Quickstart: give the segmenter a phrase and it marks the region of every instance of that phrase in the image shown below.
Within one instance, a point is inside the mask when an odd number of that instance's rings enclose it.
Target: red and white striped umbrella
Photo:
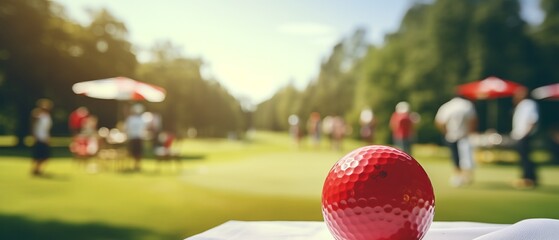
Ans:
[[[557,84],[553,84],[540,87],[537,88],[532,91],[532,96],[537,99],[542,99],[559,100],[559,83],[555,83]]]
[[[161,102],[165,99],[166,91],[161,87],[124,77],[116,77],[112,78],[102,79],[76,83],[71,87],[74,93],[94,98],[104,99],[127,100],[137,101],[144,100],[151,102]]]
[[[487,100],[507,97],[511,97],[518,91],[525,88],[524,86],[518,83],[506,80],[504,80],[494,76],[490,76],[482,80],[466,83],[458,86],[458,94],[471,100]],[[489,107],[489,111],[487,115],[487,125],[497,129],[498,119],[497,119],[499,115],[497,113],[499,109],[496,101],[491,101]]]
[[[493,99],[505,97],[510,97],[514,95],[516,91],[524,87],[524,86],[515,82],[505,80],[492,76],[485,79],[478,81],[468,83],[458,86],[458,94],[470,99],[475,100],[489,99]]]

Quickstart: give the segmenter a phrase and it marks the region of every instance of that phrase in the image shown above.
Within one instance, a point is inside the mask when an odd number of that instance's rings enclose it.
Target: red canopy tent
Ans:
[[[511,97],[518,91],[526,88],[522,85],[512,81],[504,80],[494,76],[490,76],[482,80],[472,82],[464,84],[458,86],[457,93],[462,96],[471,100],[491,100],[508,97]],[[487,126],[496,130],[497,130],[498,120],[498,108],[497,101],[489,101],[488,106],[489,110],[487,116]],[[490,158],[487,156],[494,156],[488,149],[485,153],[484,158]],[[485,134],[481,134],[488,137],[488,134],[494,132],[490,130]]]
[[[481,80],[464,84],[458,86],[458,94],[472,100],[478,100],[493,99],[505,97],[510,97],[514,95],[514,93],[520,89],[525,88],[524,86],[515,82],[504,80],[494,76],[487,77],[489,78]]]
[[[511,81],[502,79],[494,76],[490,76],[482,80],[472,82],[464,84],[458,86],[457,92],[458,94],[471,100],[489,100],[507,97],[512,97],[518,90],[525,89],[524,85]],[[488,116],[488,126],[490,125],[495,128],[497,128],[497,116],[498,109],[497,102],[492,102],[489,106],[490,110]],[[492,120],[494,124],[489,124]]]
[[[536,99],[544,99],[555,100],[559,100],[559,83],[555,83],[557,84],[552,84],[540,87],[537,88],[533,90],[531,94]]]
[[[116,77],[104,79],[94,80],[76,83],[72,87],[74,93],[101,99],[112,99],[130,101],[137,101],[144,100],[150,102],[161,102],[165,99],[166,91],[161,87],[124,77]]]

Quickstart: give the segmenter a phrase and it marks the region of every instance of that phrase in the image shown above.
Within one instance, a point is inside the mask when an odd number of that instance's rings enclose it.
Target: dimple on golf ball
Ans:
[[[359,148],[354,150],[340,159],[329,172],[324,183],[322,195],[322,211],[325,222],[332,235],[338,240],[421,239],[429,228],[434,216],[435,200],[433,188],[428,175],[421,166],[414,158],[400,150],[392,147],[379,145],[372,145]]]

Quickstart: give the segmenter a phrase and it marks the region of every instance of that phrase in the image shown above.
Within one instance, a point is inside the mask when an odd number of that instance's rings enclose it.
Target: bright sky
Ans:
[[[368,30],[368,38],[373,43],[381,43],[384,35],[397,29],[401,19],[410,5],[411,0],[345,0],[243,0],[239,1],[225,0],[161,0],[157,1],[139,0],[54,0],[65,6],[70,16],[77,21],[84,22],[90,21],[85,8],[106,8],[115,16],[127,25],[130,35],[130,41],[139,49],[147,50],[157,41],[169,40],[182,48],[183,54],[189,57],[201,57],[206,63],[205,74],[221,82],[234,96],[248,98],[254,103],[258,103],[269,98],[280,88],[292,81],[302,90],[309,81],[317,76],[321,61],[330,54],[331,49],[339,40],[352,34],[358,26]],[[537,6],[537,0],[522,0],[532,6]],[[526,14],[537,20],[537,15],[526,10]],[[145,54],[139,52],[140,60],[145,60]]]

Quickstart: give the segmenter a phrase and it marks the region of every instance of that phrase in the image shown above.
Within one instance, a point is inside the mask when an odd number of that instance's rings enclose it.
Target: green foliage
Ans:
[[[114,127],[124,117],[120,111],[127,103],[122,103],[112,100],[101,100],[75,95],[71,90],[71,86],[76,82],[120,76],[130,77],[161,85],[168,90],[169,96],[164,103],[150,105],[150,107],[160,112],[169,130],[184,131],[190,127],[197,128],[200,136],[226,136],[228,132],[235,132],[238,136],[246,127],[246,118],[237,100],[232,96],[216,81],[202,78],[200,72],[202,65],[200,60],[182,58],[179,51],[166,43],[154,46],[155,61],[139,68],[132,44],[128,40],[128,31],[126,25],[105,9],[88,10],[92,21],[84,26],[66,18],[64,7],[48,0],[0,0],[0,114],[0,134],[17,134],[23,147],[23,138],[29,133],[29,114],[37,99],[43,97],[51,98],[55,104],[53,115],[54,121],[53,134],[58,135],[67,134],[67,115],[78,106],[87,106],[99,119],[99,126]]]
[[[295,149],[288,135],[256,132],[250,143],[237,141],[198,139],[188,139],[183,142],[182,154],[190,158],[182,162],[182,172],[166,164],[158,166],[154,160],[147,158],[143,160],[143,173],[130,173],[108,170],[92,174],[88,173],[69,157],[61,157],[63,151],[57,151],[46,167],[47,177],[39,178],[29,176],[28,150],[0,149],[0,188],[2,192],[0,199],[0,239],[139,239],[182,239],[212,228],[229,220],[262,221],[323,221],[319,205],[325,176],[334,163],[349,151],[363,145],[356,141],[345,141],[345,151],[333,151],[326,147],[314,149],[304,143],[300,149]],[[414,145],[414,156],[428,173],[436,194],[436,206],[435,221],[473,221],[510,224],[526,218],[559,218],[559,212],[555,210],[559,199],[559,166],[542,164],[538,172],[542,175],[539,188],[528,191],[518,191],[508,184],[518,175],[518,166],[514,164],[478,164],[474,183],[466,188],[453,188],[448,185],[448,179],[452,172],[448,148],[429,145]]]
[[[114,126],[121,116],[115,114],[121,105],[115,101],[106,101],[74,95],[69,88],[76,82],[118,76],[127,76],[163,86],[169,91],[165,103],[150,104],[149,108],[162,113],[166,128],[181,132],[189,128],[197,128],[202,136],[224,136],[228,133],[240,134],[253,125],[259,128],[283,131],[288,129],[287,116],[297,114],[303,124],[312,111],[323,115],[342,115],[354,129],[359,125],[359,112],[365,108],[372,108],[377,120],[377,143],[390,143],[388,120],[396,103],[404,100],[410,102],[412,110],[421,114],[422,120],[417,126],[418,142],[438,142],[440,136],[431,123],[438,107],[455,94],[456,86],[493,75],[521,83],[531,88],[559,82],[559,61],[556,57],[559,53],[559,4],[552,0],[541,0],[542,9],[546,15],[542,24],[530,27],[521,17],[519,0],[465,1],[439,0],[430,2],[418,1],[407,11],[398,30],[387,35],[382,45],[372,46],[367,43],[365,31],[360,29],[333,46],[330,55],[321,62],[319,74],[302,91],[290,85],[281,89],[270,99],[261,103],[255,112],[242,108],[240,101],[232,96],[214,79],[205,79],[200,72],[204,65],[203,60],[186,58],[169,42],[158,43],[153,48],[153,62],[138,65],[132,44],[127,39],[127,26],[105,9],[90,10],[91,22],[82,26],[66,18],[64,7],[47,0],[2,0],[0,6],[0,47],[0,133],[17,135],[22,139],[29,131],[29,113],[38,97],[50,97],[56,102],[54,134],[66,134],[66,115],[78,105],[90,106],[103,126]],[[480,118],[480,131],[495,127],[500,132],[510,131],[510,111],[498,111],[489,117],[490,103],[480,100],[476,104]],[[553,127],[559,118],[555,103],[541,101],[542,129]],[[497,101],[499,108],[511,108],[509,98]]]
[[[301,111],[301,98],[303,97],[293,84],[290,84],[279,90],[272,98],[261,103],[253,116],[254,120],[254,127],[262,129],[269,129],[277,131],[289,129],[288,119],[291,114],[299,115]]]
[[[552,0],[541,0],[541,8],[545,15],[544,21],[533,30],[533,38],[537,46],[539,60],[537,59],[539,63],[537,82],[534,86],[540,86],[559,82],[559,71],[556,70],[559,68],[559,45],[559,2]],[[542,114],[542,125],[544,128],[559,128],[559,111],[557,111],[557,102],[543,101],[540,104],[540,111]]]
[[[84,27],[65,18],[63,8],[50,1],[40,0],[31,0],[13,1],[9,0],[0,2],[0,27],[3,33],[0,38],[0,50],[2,57],[0,61],[0,70],[4,75],[0,87],[2,99],[0,103],[0,111],[9,113],[12,118],[17,120],[17,125],[3,125],[7,133],[16,133],[21,141],[29,131],[29,114],[37,99],[43,97],[51,98],[55,103],[55,125],[53,130],[56,135],[67,132],[65,121],[67,114],[75,107],[88,101],[80,101],[78,97],[71,92],[71,85],[76,82],[111,76],[128,75],[133,75],[136,63],[135,55],[131,51],[131,45],[126,39],[126,29],[122,23],[104,10],[92,13],[93,20],[89,25]],[[105,117],[116,112],[116,103],[99,109],[99,115]]]
[[[365,41],[365,31],[359,28],[351,37],[343,40],[334,47],[330,56],[321,65],[319,76],[308,85],[304,92],[300,93],[291,85],[284,88],[277,92],[270,100],[260,103],[254,115],[256,122],[256,126],[262,129],[281,130],[287,130],[288,126],[287,119],[289,115],[294,114],[298,115],[302,126],[312,112],[319,112],[322,116],[333,115],[344,116],[349,113],[355,100],[356,78],[354,70],[359,63],[362,56],[368,47]]]
[[[224,137],[229,133],[242,134],[245,128],[246,121],[239,102],[232,96],[216,81],[203,78],[200,72],[202,61],[198,59],[192,59],[176,56],[172,46],[167,46],[166,49],[155,49],[153,53],[158,56],[154,62],[142,64],[138,70],[138,77],[167,89],[165,104],[158,103],[150,104],[150,107],[163,116],[163,127],[168,130],[179,133],[185,133],[190,128],[196,129],[199,136],[210,137]]]
[[[521,83],[531,89],[551,83],[559,82],[559,76],[555,70],[559,65],[556,57],[559,52],[559,32],[555,26],[559,24],[559,5],[552,1],[541,1],[547,14],[544,23],[532,29],[520,16],[520,5],[517,0],[471,1],[438,0],[431,3],[416,2],[406,13],[398,30],[386,36],[383,45],[367,47],[363,55],[354,55],[353,67],[344,71],[344,62],[348,59],[347,46],[359,41],[345,40],[334,46],[329,59],[322,64],[317,79],[309,84],[301,94],[299,106],[304,117],[314,110],[324,114],[343,114],[354,128],[358,125],[358,114],[364,108],[372,108],[375,114],[377,126],[376,139],[378,143],[390,143],[389,119],[398,101],[410,101],[412,111],[420,113],[422,121],[416,126],[418,142],[439,142],[440,135],[433,125],[433,118],[439,106],[456,94],[456,86],[464,83],[480,80],[490,76],[496,76]],[[476,104],[480,120],[480,131],[495,127],[500,132],[510,132],[511,111],[490,111],[490,102],[479,100]],[[557,121],[558,117],[551,108],[551,103],[541,102],[543,127]],[[499,109],[512,109],[510,98],[495,101]],[[266,108],[277,106],[264,104],[258,107],[260,112],[267,112]]]

